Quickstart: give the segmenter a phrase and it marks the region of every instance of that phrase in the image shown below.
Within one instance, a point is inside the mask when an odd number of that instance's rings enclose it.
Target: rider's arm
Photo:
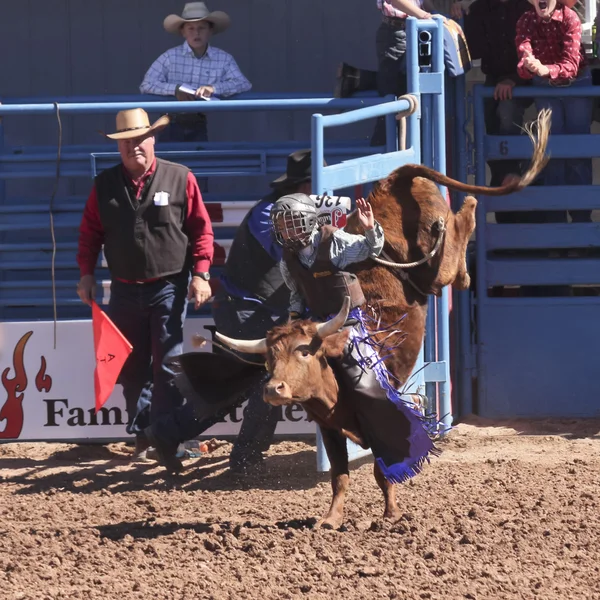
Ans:
[[[292,314],[302,315],[305,310],[304,300],[299,292],[294,280],[289,271],[285,262],[283,259],[280,263],[280,270],[285,283],[290,290],[290,296],[289,313]]]
[[[372,230],[367,230],[364,235],[351,234],[339,229],[334,233],[331,245],[330,258],[333,264],[341,269],[350,264],[364,261],[370,257],[377,257],[382,252],[384,243],[384,234],[383,229],[379,223],[375,220],[375,225]]]

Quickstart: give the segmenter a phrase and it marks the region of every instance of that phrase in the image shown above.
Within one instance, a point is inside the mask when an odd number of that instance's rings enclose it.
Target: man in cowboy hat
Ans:
[[[311,194],[311,150],[299,150],[288,156],[286,173],[270,183],[273,190],[252,207],[236,232],[212,306],[213,319],[219,332],[242,339],[262,337],[275,325],[286,321],[288,316],[289,290],[282,277],[279,264],[283,252],[274,237],[269,217],[272,206],[282,196],[293,193]],[[263,402],[264,377],[245,385],[248,403],[244,411],[243,423],[230,455],[230,467],[233,472],[245,473],[262,465],[263,454],[270,447],[281,410]],[[206,404],[206,399],[186,396],[187,404],[153,424],[147,431],[163,465],[170,471],[179,471],[182,467],[175,455],[179,444],[200,434],[214,423],[216,412]],[[223,385],[219,410],[227,409],[228,395]],[[196,420],[199,402],[203,418]],[[239,393],[230,395],[232,402],[241,397]],[[241,356],[255,364],[256,357]],[[207,418],[206,413],[215,413]]]
[[[142,430],[158,416],[181,404],[182,399],[173,382],[173,373],[168,364],[169,360],[182,353],[183,326],[188,300],[194,300],[196,309],[211,297],[209,270],[213,257],[213,230],[195,178],[188,168],[154,157],[155,134],[169,123],[165,115],[151,125],[145,110],[137,108],[119,112],[116,118],[116,132],[105,136],[117,142],[122,162],[97,175],[86,205],[81,223],[77,259],[81,275],[77,293],[84,303],[91,305],[96,295],[95,268],[102,244],[112,280],[108,313],[116,325],[134,347],[122,370],[118,381],[122,384],[129,417],[128,432],[136,435],[136,450],[139,454],[148,446]]]
[[[163,24],[166,31],[170,33],[183,36],[184,40],[183,44],[170,49],[161,55],[149,68],[140,86],[140,91],[145,94],[152,94],[174,96],[181,100],[190,100],[196,97],[209,98],[213,96],[225,97],[251,90],[251,85],[241,72],[234,58],[228,53],[209,44],[212,36],[226,30],[230,24],[230,17],[222,11],[209,11],[204,2],[192,2],[185,5],[181,16],[171,14],[166,17]],[[176,114],[169,133],[172,141],[206,141],[207,135],[205,114]],[[195,91],[193,96],[186,92],[180,91],[180,86]]]

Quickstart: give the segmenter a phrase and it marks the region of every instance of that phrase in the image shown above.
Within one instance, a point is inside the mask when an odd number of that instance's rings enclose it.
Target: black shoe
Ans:
[[[182,463],[176,456],[178,444],[171,444],[156,436],[153,431],[151,425],[144,430],[144,433],[151,445],[155,448],[159,463],[171,474],[177,474],[182,472],[184,468]]]
[[[359,89],[360,79],[360,70],[345,63],[341,63],[338,68],[336,85],[334,93],[334,98],[345,98],[350,96]]]

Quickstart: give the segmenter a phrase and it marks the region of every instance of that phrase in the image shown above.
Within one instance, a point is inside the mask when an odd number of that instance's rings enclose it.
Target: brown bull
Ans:
[[[421,165],[405,165],[377,184],[369,197],[376,218],[384,228],[386,241],[384,249],[387,258],[394,263],[423,263],[409,269],[378,265],[369,260],[350,268],[358,274],[366,299],[363,311],[374,313],[384,329],[402,318],[402,342],[386,361],[389,370],[399,382],[405,382],[415,365],[424,337],[428,294],[439,295],[444,286],[451,285],[460,290],[468,289],[470,281],[466,265],[466,247],[475,227],[476,199],[470,196],[466,198],[460,211],[454,215],[435,183],[458,191],[491,195],[504,195],[523,189],[537,177],[547,161],[545,154],[550,124],[550,111],[542,111],[537,120],[537,139],[527,130],[535,147],[529,170],[520,178],[516,177],[503,187],[493,188],[464,184]],[[274,328],[263,340],[238,341],[216,334],[219,339],[238,351],[260,353],[266,357],[271,379],[265,386],[264,397],[266,402],[277,405],[301,402],[309,415],[321,426],[325,445],[331,465],[333,497],[329,511],[321,522],[324,526],[337,527],[342,523],[344,496],[349,483],[348,457],[344,437],[366,447],[353,410],[340,399],[340,387],[326,357],[340,356],[347,340],[348,330],[337,331],[347,318],[348,303],[333,321],[318,325],[308,321],[298,321]],[[397,518],[398,512],[393,485],[386,480],[375,462],[374,475],[385,497],[385,518]],[[345,229],[353,233],[362,233],[356,214],[351,214]]]
[[[347,319],[349,308],[349,297],[337,317],[325,323],[317,324],[309,320],[297,321],[273,328],[265,339],[249,341],[235,340],[217,333],[218,338],[232,348],[241,352],[259,353],[264,355],[271,377],[264,387],[264,401],[276,406],[296,402],[302,404],[310,418],[321,426],[323,439],[331,466],[333,497],[329,510],[319,525],[326,527],[337,528],[342,524],[344,500],[349,483],[348,456],[345,437],[364,447],[368,447],[363,439],[353,409],[340,398],[340,387],[327,358],[341,356],[348,339],[349,329],[339,330]],[[396,503],[394,485],[388,482],[375,461],[374,466],[374,476],[384,495],[385,503],[384,518],[397,519],[400,513]]]

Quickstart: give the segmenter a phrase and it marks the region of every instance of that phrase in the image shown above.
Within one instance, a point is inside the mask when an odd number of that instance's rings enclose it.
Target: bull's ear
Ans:
[[[350,329],[347,328],[338,333],[330,335],[324,339],[321,346],[324,354],[329,357],[340,357],[348,340]]]

